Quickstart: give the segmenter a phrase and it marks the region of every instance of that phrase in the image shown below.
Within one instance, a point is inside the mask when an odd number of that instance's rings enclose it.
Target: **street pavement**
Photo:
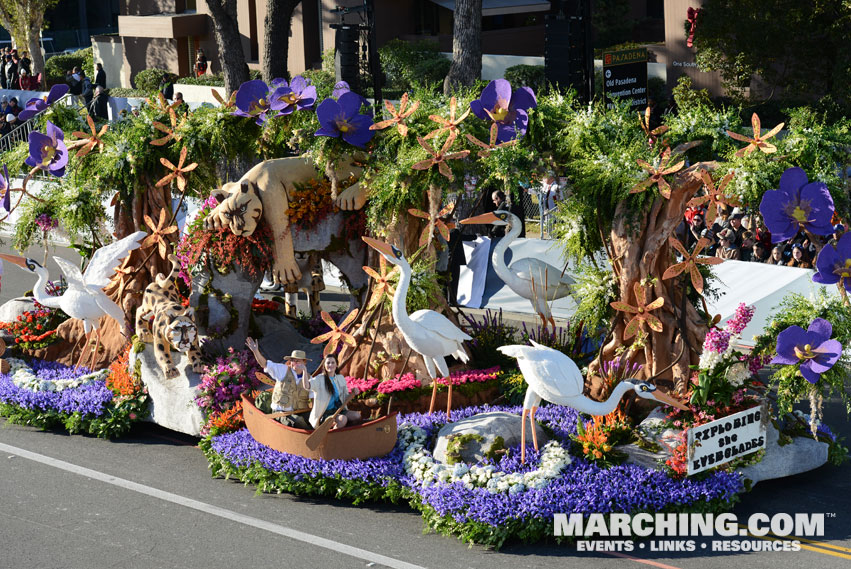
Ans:
[[[149,424],[135,425],[129,436],[114,442],[11,425],[0,419],[0,568],[138,568],[311,567],[556,568],[579,566],[594,568],[620,568],[639,567],[712,569],[725,566],[764,569],[838,568],[851,566],[851,465],[827,466],[801,475],[759,484],[733,508],[741,522],[754,513],[825,513],[825,535],[808,539],[800,552],[728,553],[701,549],[712,540],[698,537],[693,552],[653,552],[650,540],[638,541],[631,553],[578,552],[575,545],[509,543],[499,552],[465,544],[454,538],[424,533],[420,516],[405,505],[373,504],[359,507],[329,499],[303,499],[288,495],[255,494],[254,489],[233,481],[212,479],[196,439]],[[3,277],[0,303],[32,287],[35,278],[7,264]],[[825,403],[825,420],[839,435],[851,440],[851,430],[840,401],[832,400]],[[29,253],[41,262],[43,253],[36,249]],[[66,249],[58,253],[73,258]]]

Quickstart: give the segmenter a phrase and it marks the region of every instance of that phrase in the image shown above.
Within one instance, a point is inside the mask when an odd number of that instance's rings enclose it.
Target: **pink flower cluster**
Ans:
[[[704,351],[709,351],[723,354],[728,349],[730,338],[735,335],[739,335],[746,327],[753,317],[755,310],[754,305],[748,306],[740,302],[732,318],[728,321],[723,330],[712,328],[706,335],[703,347]]]
[[[380,393],[388,394],[415,389],[422,386],[421,382],[411,373],[407,373],[401,376],[397,376],[392,379],[380,382],[375,389]]]
[[[411,373],[407,373],[401,376],[397,374],[393,379],[382,380],[374,378],[363,379],[352,377],[346,377],[347,386],[350,390],[354,387],[358,387],[362,393],[375,390],[380,393],[387,394],[416,389],[421,387],[422,383]],[[458,371],[451,373],[449,378],[453,386],[471,383],[481,383],[495,379],[500,370],[499,365],[483,370]],[[447,385],[446,379],[437,379],[440,384]]]
[[[740,303],[735,312],[734,317],[730,319],[725,327],[725,329],[733,335],[740,334],[746,327],[753,317],[755,310],[755,306],[752,305],[748,306],[743,303]]]
[[[704,341],[703,350],[707,351],[719,353],[725,353],[729,345],[730,333],[725,330],[721,330],[716,328],[711,328],[707,334]]]
[[[258,386],[260,381],[256,379],[255,372],[261,371],[249,350],[235,351],[231,347],[227,356],[217,358],[215,364],[205,367],[198,389],[198,395],[195,400],[199,407],[209,413],[222,411],[231,407],[234,402],[239,400],[241,394]]]
[[[45,233],[57,227],[59,221],[48,214],[42,213],[36,217],[35,222],[41,231]]]

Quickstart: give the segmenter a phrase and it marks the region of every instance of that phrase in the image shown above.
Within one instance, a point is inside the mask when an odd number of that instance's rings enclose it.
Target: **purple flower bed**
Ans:
[[[744,487],[737,474],[719,472],[700,479],[674,480],[662,472],[635,465],[623,465],[605,469],[575,457],[559,477],[543,489],[529,489],[515,494],[493,493],[484,488],[468,488],[462,483],[423,485],[405,473],[402,449],[398,446],[387,456],[368,460],[336,461],[311,460],[272,450],[258,443],[244,430],[214,437],[201,443],[216,474],[231,475],[256,484],[263,490],[354,497],[356,502],[367,496],[372,499],[408,499],[413,507],[421,511],[430,527],[443,533],[457,535],[468,541],[499,546],[508,538],[519,538],[529,542],[552,536],[553,513],[590,513],[721,510],[730,506]],[[576,429],[577,411],[566,407],[548,406],[539,409],[536,417],[554,432],[556,438],[564,443]],[[398,417],[399,424],[407,423],[423,428],[430,440],[446,422],[445,415],[415,413]],[[538,455],[530,447],[526,465],[520,465],[518,448],[494,464],[503,472],[522,472],[537,469]],[[515,406],[484,406],[452,411],[452,422],[483,412],[503,411],[520,414],[522,408]],[[337,482],[328,488],[328,480]]]
[[[0,376],[0,402],[32,410],[51,411],[67,414],[77,413],[99,417],[105,412],[105,407],[113,400],[113,393],[106,385],[105,381],[95,381],[78,387],[65,389],[59,392],[45,391],[34,391],[16,386],[7,373]],[[84,368],[76,370],[58,363],[38,360],[34,360],[31,365],[34,373],[44,380],[67,380],[87,374],[88,370]]]
[[[129,431],[133,422],[144,419],[148,414],[148,399],[146,390],[141,389],[135,394],[117,396],[107,385],[107,379],[93,379],[82,385],[73,386],[67,385],[73,380],[88,373],[86,368],[74,369],[55,362],[33,360],[28,365],[36,379],[33,389],[16,385],[9,374],[0,375],[0,416],[4,416],[11,423],[23,424],[42,429],[63,428],[71,434],[85,433],[103,438],[115,438]],[[59,382],[59,391],[56,385],[50,386],[46,382]]]

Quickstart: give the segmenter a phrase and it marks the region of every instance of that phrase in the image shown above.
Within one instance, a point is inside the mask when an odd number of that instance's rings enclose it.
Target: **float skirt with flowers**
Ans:
[[[663,472],[631,464],[605,468],[569,453],[571,436],[575,436],[579,417],[575,410],[559,406],[540,408],[536,418],[554,434],[553,441],[536,453],[528,448],[526,465],[520,463],[519,449],[511,449],[501,459],[474,464],[438,465],[431,454],[434,437],[447,420],[444,413],[398,415],[399,439],[393,451],[384,457],[352,461],[314,460],[272,450],[254,440],[247,429],[206,437],[200,445],[209,460],[213,475],[236,479],[255,485],[259,492],[284,492],[349,500],[356,504],[366,501],[406,501],[423,515],[426,525],[432,530],[478,544],[499,547],[507,540],[534,542],[552,537],[553,513],[709,512],[729,509],[744,486],[736,473],[718,472],[694,479],[677,480]],[[504,411],[520,414],[520,407],[471,407],[451,412],[452,422],[483,412]]]
[[[146,418],[148,414],[148,396],[139,379],[127,371],[127,350],[124,355],[107,369],[90,373],[84,368],[76,369],[57,363],[35,359],[30,363],[14,358],[6,359],[10,364],[10,373],[0,375],[0,416],[4,416],[8,421],[44,429],[63,428],[72,434],[85,433],[104,438],[114,438],[125,434],[134,422]]]

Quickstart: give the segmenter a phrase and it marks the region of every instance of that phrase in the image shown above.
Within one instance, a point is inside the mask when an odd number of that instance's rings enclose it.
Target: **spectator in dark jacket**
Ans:
[[[107,88],[106,81],[106,75],[101,63],[97,63],[96,66],[95,85],[98,85],[105,89]]]
[[[166,74],[162,79],[159,86],[159,92],[162,93],[165,98],[170,101],[173,99],[174,93],[174,86],[170,74]]]
[[[18,67],[12,55],[8,55],[6,58],[6,83],[8,87],[13,89],[19,85],[18,81],[19,77],[18,72]]]
[[[84,71],[80,70],[79,72],[81,79],[80,78],[81,90],[81,94],[84,100],[84,103],[87,108],[91,105],[94,95],[94,91],[93,86],[90,79],[86,76]]]
[[[90,114],[99,119],[105,120],[109,120],[108,108],[109,96],[106,91],[102,86],[98,85],[95,90],[95,95],[89,108]]]

